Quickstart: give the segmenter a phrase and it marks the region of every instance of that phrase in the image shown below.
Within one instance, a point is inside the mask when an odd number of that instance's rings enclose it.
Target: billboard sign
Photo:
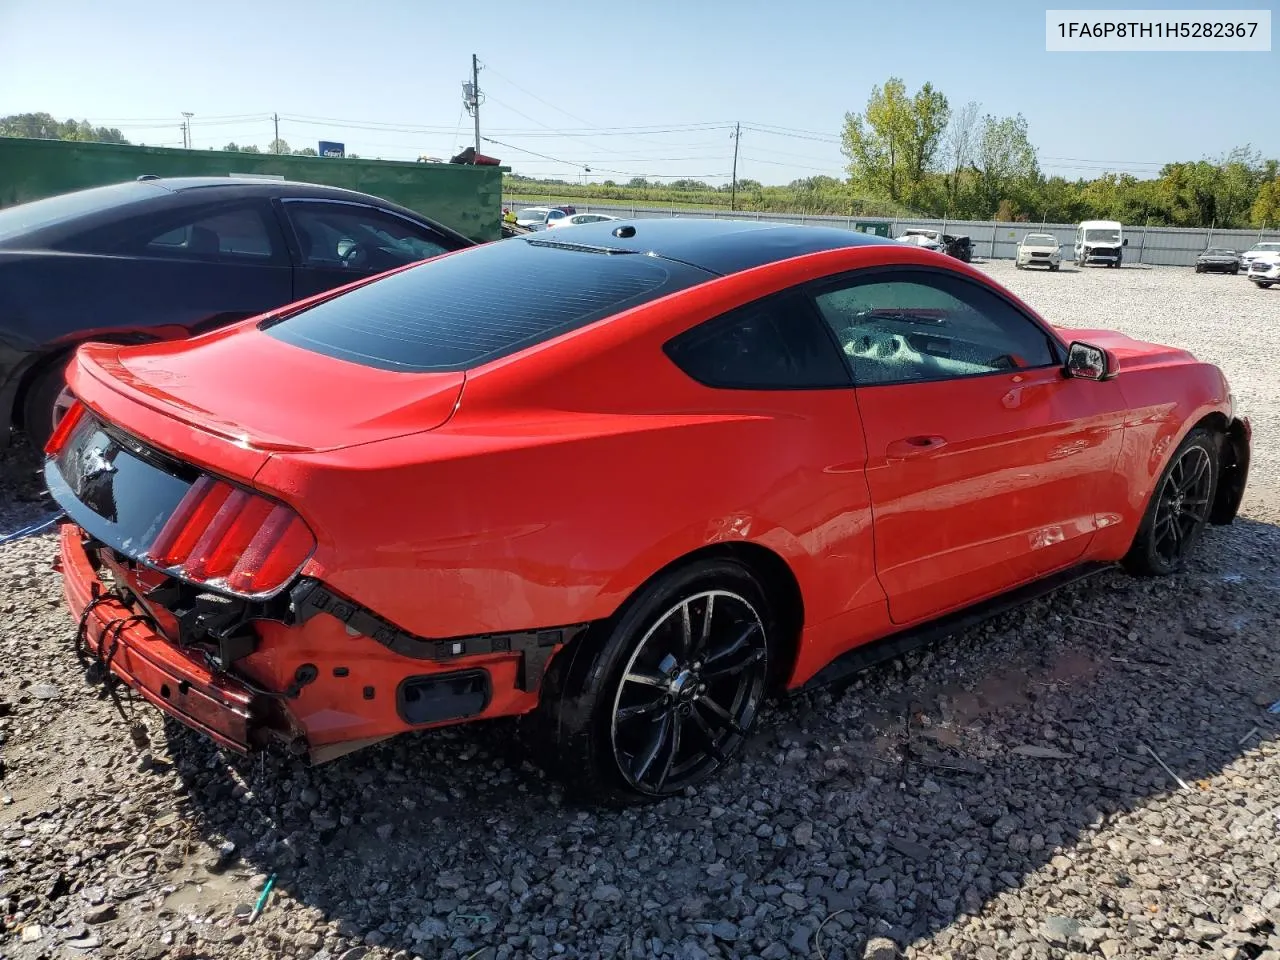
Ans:
[[[326,141],[319,141],[318,152],[321,157],[335,157],[340,158],[345,157],[345,145],[342,143]]]

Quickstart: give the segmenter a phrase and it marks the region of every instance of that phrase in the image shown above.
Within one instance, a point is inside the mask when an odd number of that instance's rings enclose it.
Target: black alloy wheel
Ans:
[[[649,797],[675,793],[709,775],[738,748],[755,719],[764,696],[769,667],[765,625],[760,614],[746,598],[730,590],[706,590],[683,598],[660,615],[643,635],[625,665],[612,704],[610,740],[618,770],[629,788]]]
[[[1159,491],[1153,526],[1154,551],[1161,559],[1170,565],[1178,564],[1190,549],[1207,521],[1210,510],[1213,485],[1213,465],[1207,451],[1203,447],[1193,445],[1182,451],[1171,465]]]

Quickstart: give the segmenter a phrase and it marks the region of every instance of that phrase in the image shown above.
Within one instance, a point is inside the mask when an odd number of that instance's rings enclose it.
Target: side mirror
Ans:
[[[1118,364],[1112,354],[1103,348],[1082,342],[1076,341],[1069,345],[1065,374],[1073,378],[1100,381],[1109,380],[1118,374]]]
[[[1129,242],[1128,238],[1124,238],[1122,241],[1122,246],[1128,246]]]

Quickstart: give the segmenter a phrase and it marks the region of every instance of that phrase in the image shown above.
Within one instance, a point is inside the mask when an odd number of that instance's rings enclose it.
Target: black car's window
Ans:
[[[820,312],[835,334],[857,385],[887,384],[982,375],[998,371],[1047,366],[1057,363],[1057,353],[1046,333],[1029,318],[999,296],[967,280],[942,274],[897,272],[826,287],[815,297]]]
[[[801,389],[849,387],[849,375],[806,297],[797,293],[788,293],[743,306],[706,322],[668,342],[666,350],[671,359],[690,376],[708,386],[733,389]]]
[[[238,259],[268,261],[278,252],[273,248],[272,235],[264,218],[265,211],[257,205],[214,213],[206,212],[197,219],[175,226],[167,225],[158,233],[152,232],[147,235],[143,244],[146,253],[201,259]]]
[[[27,233],[66,223],[75,219],[127,207],[135,202],[162,197],[163,191],[151,183],[134,181],[82,190],[18,204],[0,210],[0,241],[13,239]]]
[[[395,215],[360,205],[317,201],[288,201],[284,206],[298,240],[301,263],[306,266],[347,269],[364,273],[379,272],[431,257],[455,248],[436,233]]]
[[[686,264],[643,255],[601,252],[511,238],[468,249],[375,281],[264,327],[272,337],[319,353],[383,369],[425,371],[467,369],[714,277]]]

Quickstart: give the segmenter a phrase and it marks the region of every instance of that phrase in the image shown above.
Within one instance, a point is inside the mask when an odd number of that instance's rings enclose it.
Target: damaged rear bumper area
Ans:
[[[44,474],[51,493],[70,519],[60,535],[60,563],[66,597],[79,626],[76,643],[91,677],[115,693],[120,681],[156,707],[228,748],[244,752],[276,744],[318,763],[403,732],[487,717],[516,715],[533,709],[549,658],[587,625],[438,638],[415,636],[305,573],[316,541],[293,510],[245,485],[208,474],[82,411],[68,414],[50,446]]]
[[[440,639],[415,637],[311,579],[301,577],[292,589],[262,605],[204,593],[134,563],[71,522],[61,528],[59,561],[67,604],[78,625],[76,643],[90,679],[107,685],[122,682],[153,706],[225,747],[244,754],[275,746],[319,764],[403,732],[526,712],[536,706],[542,675],[551,656],[585,627]]]
[[[78,623],[77,650],[95,678],[106,685],[121,680],[145,700],[223,746],[243,753],[263,744],[259,737],[264,707],[246,686],[226,677],[218,678],[202,661],[180,650],[159,633],[149,616],[129,604],[127,596],[103,583],[85,550],[85,534],[72,523],[61,527],[58,565],[62,573],[64,594],[70,610]]]

